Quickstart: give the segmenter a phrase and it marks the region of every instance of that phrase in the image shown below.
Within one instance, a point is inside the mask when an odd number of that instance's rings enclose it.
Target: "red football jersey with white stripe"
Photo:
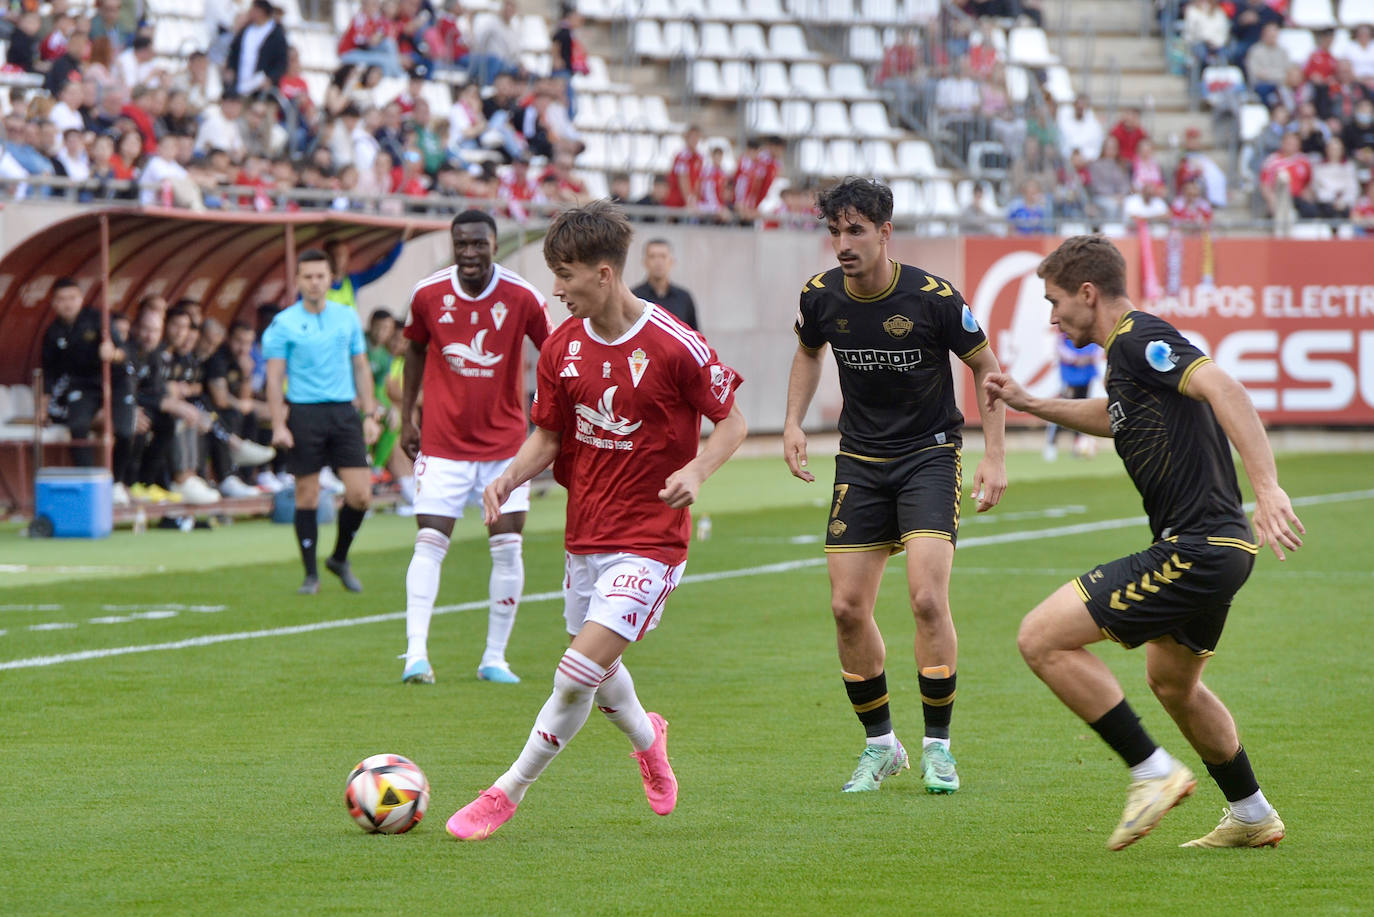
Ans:
[[[526,280],[499,265],[494,265],[492,280],[477,297],[468,296],[460,286],[455,267],[446,268],[424,279],[413,290],[404,334],[409,340],[428,345],[423,380],[423,414],[420,449],[426,455],[461,461],[489,461],[510,458],[517,452],[527,433],[523,368],[523,342],[526,337],[541,348],[552,329],[543,296]]]
[[[717,423],[730,413],[741,378],[735,370],[721,363],[704,338],[658,306],[644,302],[645,313],[621,339],[609,343],[595,336],[587,321],[567,320],[555,330],[541,351],[532,420],[541,427],[561,434],[561,448],[553,466],[556,480],[568,490],[565,546],[573,554],[629,552],[673,565],[685,561],[690,532],[689,510],[671,508],[657,497],[668,477],[698,455],[702,415]]]

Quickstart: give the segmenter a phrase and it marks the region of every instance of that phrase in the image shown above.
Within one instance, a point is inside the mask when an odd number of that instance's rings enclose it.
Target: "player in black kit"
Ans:
[[[960,452],[963,417],[956,406],[950,353],[969,365],[978,385],[999,368],[985,335],[958,291],[942,278],[887,258],[893,204],[890,190],[878,182],[851,177],[823,194],[818,201],[840,266],[810,278],[803,287],[796,327],[800,344],[791,369],[783,440],[786,463],[794,476],[811,483],[802,421],[820,380],[824,347],[833,348],[843,398],[833,500],[827,524],[826,552],[842,673],[849,700],[867,735],[867,744],[844,792],[871,791],[909,764],[890,719],[883,638],[874,620],[876,597],[889,554],[906,549],[910,601],[916,621],[915,651],[924,716],[923,778],[927,792],[948,794],[960,787],[949,745],[949,727],[955,693],[957,639],[947,597],[962,488]],[[980,513],[997,504],[1007,486],[1003,453],[1004,411],[999,404],[985,408],[979,398],[986,446],[973,483]]]
[[[1215,830],[1183,847],[1271,847],[1284,837],[1284,824],[1261,792],[1229,711],[1199,678],[1217,644],[1233,597],[1247,579],[1260,546],[1269,543],[1280,560],[1300,545],[1303,528],[1278,480],[1272,453],[1259,418],[1244,388],[1162,319],[1135,309],[1125,294],[1125,259],[1100,235],[1067,239],[1038,269],[1051,305],[1050,320],[1079,347],[1094,341],[1107,351],[1106,398],[1086,400],[1033,398],[1006,374],[992,374],[984,384],[988,399],[1082,432],[1110,437],[1143,499],[1154,544],[1140,552],[1096,567],[1059,588],[1024,618],[1018,639],[1020,651],[1034,672],[1120,755],[1133,773],[1126,808],[1107,846],[1118,851],[1144,836],[1197,785],[1191,771],[1150,740],[1107,665],[1084,647],[1106,638],[1130,647],[1146,644],[1147,677],[1154,693],[1196,751],[1230,804]],[[1229,445],[1235,445],[1256,494],[1255,536],[1246,520]]]

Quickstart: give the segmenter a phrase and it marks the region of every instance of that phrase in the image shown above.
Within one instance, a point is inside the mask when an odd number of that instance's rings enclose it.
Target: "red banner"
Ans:
[[[1115,239],[1128,263],[1128,289],[1136,306],[1166,318],[1244,386],[1266,422],[1291,425],[1374,425],[1374,241],[1300,241],[1272,239],[1217,239],[1212,242],[1213,283],[1204,282],[1204,240],[1192,236],[1170,251],[1166,239],[1153,240],[1155,264],[1182,258],[1172,271],[1180,283],[1151,303],[1143,298],[1139,241],[1133,238]],[[1055,331],[1048,325],[1049,307],[1035,270],[1040,259],[1058,244],[1057,238],[967,239],[963,291],[1005,369],[1037,393],[1050,395],[1058,390]],[[970,374],[963,373],[965,416],[976,423],[977,414]]]

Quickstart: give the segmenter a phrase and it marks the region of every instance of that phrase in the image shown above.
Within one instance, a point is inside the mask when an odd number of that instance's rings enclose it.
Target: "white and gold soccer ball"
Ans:
[[[359,826],[369,833],[400,834],[409,830],[421,821],[429,805],[430,785],[422,770],[409,759],[395,754],[377,754],[367,758],[353,768],[346,783],[345,800],[349,813]]]

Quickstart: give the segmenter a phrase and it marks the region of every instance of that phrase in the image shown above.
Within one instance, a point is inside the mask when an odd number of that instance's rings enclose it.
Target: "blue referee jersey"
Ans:
[[[353,402],[356,397],[352,356],[366,353],[365,339],[357,312],[348,306],[327,300],[324,310],[318,314],[307,311],[300,300],[277,315],[263,334],[263,354],[266,359],[285,359],[288,382],[287,400],[293,404]]]

